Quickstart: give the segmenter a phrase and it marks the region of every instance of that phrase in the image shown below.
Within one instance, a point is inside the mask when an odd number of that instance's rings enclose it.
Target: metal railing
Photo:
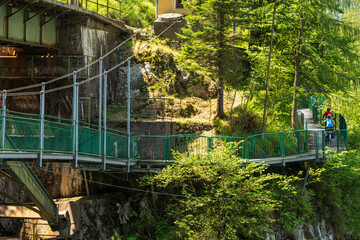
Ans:
[[[71,5],[95,12],[106,17],[116,19],[120,19],[121,17],[121,1],[119,0],[58,0],[58,1]]]

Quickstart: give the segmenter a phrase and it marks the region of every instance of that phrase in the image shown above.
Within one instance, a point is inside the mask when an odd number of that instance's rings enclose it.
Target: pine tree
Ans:
[[[241,35],[233,32],[234,27],[239,21],[239,16],[244,16],[241,12],[243,2],[235,0],[195,0],[184,5],[190,12],[186,18],[187,26],[182,29],[183,33],[181,37],[183,44],[181,60],[184,66],[194,71],[200,72],[216,82],[217,90],[217,117],[222,118],[225,116],[223,103],[224,93],[224,87],[225,83],[232,79],[237,79],[239,76],[230,75],[236,72],[241,75],[242,71],[231,71],[235,68],[241,67],[238,56],[233,52],[239,52],[239,48],[235,46]]]

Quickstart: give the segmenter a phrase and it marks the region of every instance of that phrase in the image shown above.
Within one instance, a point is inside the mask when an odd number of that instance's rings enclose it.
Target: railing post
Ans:
[[[284,135],[282,132],[280,135],[280,148],[281,156],[283,164],[284,166],[285,164],[285,150],[284,139]]]
[[[98,124],[99,138],[99,154],[100,156],[102,152],[101,151],[102,146],[101,142],[101,138],[102,120],[102,72],[103,62],[103,58],[101,57],[99,61],[99,101],[98,105],[99,107],[99,120]]]
[[[130,142],[131,144],[130,137],[131,139],[130,126],[130,111],[131,91],[130,85],[131,81],[131,61],[129,58],[128,63],[128,67],[127,86],[127,126],[128,144],[128,151],[127,158],[128,156],[127,169],[129,173],[130,171],[130,165],[131,149]]]
[[[6,101],[7,91],[5,90],[3,90],[2,108],[2,121],[1,138],[1,149],[4,150],[5,148],[5,143],[6,127]]]
[[[165,136],[164,141],[165,139],[165,165],[167,165],[167,160],[170,160],[170,140],[168,136]]]
[[[336,135],[337,147],[337,151],[339,152],[340,151],[340,147],[339,134],[340,131],[339,130],[335,130]]]
[[[316,158],[318,161],[319,152],[319,148],[318,150],[319,146],[318,147],[319,143],[319,134],[320,132],[318,131],[314,131],[316,132],[312,132],[314,133],[314,137],[315,151]]]
[[[322,135],[322,153],[324,159],[325,157],[325,131],[321,131]]]
[[[249,148],[248,139],[246,136],[245,141],[245,148],[244,152],[245,150],[246,165],[248,165],[249,155]]]
[[[348,132],[346,127],[345,132],[345,143],[346,151],[348,151]]]
[[[74,162],[74,167],[77,168],[78,166],[78,140],[77,142],[78,134],[78,103],[77,76],[75,71],[73,74],[73,111],[72,115],[73,119],[73,135],[72,142],[73,146]]]
[[[297,136],[297,140],[298,150],[298,154],[302,153],[301,152],[301,139],[303,138],[299,137],[302,135],[300,135],[300,131],[298,131],[296,132]]]
[[[209,153],[211,151],[213,146],[212,145],[212,137],[207,137],[207,149]]]
[[[73,133],[72,136],[72,140],[73,152],[75,155],[75,134],[76,116],[76,80],[76,73],[74,70],[73,75],[73,90],[72,113],[73,126],[72,129]]]
[[[79,102],[79,83],[75,83],[75,100],[76,98],[75,105],[75,153],[74,151],[75,162],[74,167],[77,168],[78,166],[78,161],[79,143],[79,118],[78,108]]]
[[[107,138],[106,140],[107,134],[106,126],[107,120],[107,113],[106,115],[107,107],[107,73],[105,70],[104,75],[104,104],[103,125],[104,132],[103,137],[104,137],[103,142],[104,153],[103,158],[103,169],[105,172],[106,168],[106,162],[107,150],[106,152],[107,146]]]
[[[42,162],[44,146],[44,117],[45,99],[45,84],[43,81],[40,94],[40,143],[39,162],[39,166],[41,169],[42,165]]]

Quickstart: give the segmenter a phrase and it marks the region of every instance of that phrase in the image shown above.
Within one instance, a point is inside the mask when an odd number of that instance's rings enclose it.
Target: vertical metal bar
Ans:
[[[245,141],[245,152],[246,166],[248,165],[249,155],[249,146],[248,139],[246,136]]]
[[[334,131],[336,135],[337,147],[337,151],[339,152],[340,151],[340,147],[339,134],[340,131],[338,130],[336,130]]]
[[[167,165],[167,160],[170,160],[170,140],[168,136],[165,136],[165,165]]]
[[[2,121],[1,138],[1,149],[4,150],[5,148],[5,142],[6,126],[6,99],[7,91],[5,90],[3,90],[2,108]]]
[[[285,149],[284,138],[284,134],[280,134],[280,148],[281,154],[283,165],[285,165],[285,158],[284,160],[285,156]]]
[[[77,83],[76,77],[76,73],[74,70],[73,77],[73,97],[72,114],[73,126],[72,131],[73,129],[72,139],[73,153],[75,154],[75,137],[76,114],[76,81]]]
[[[42,167],[42,161],[44,146],[44,117],[45,99],[45,84],[43,81],[40,96],[40,144],[39,161],[39,167]]]
[[[102,120],[102,72],[103,62],[103,58],[101,57],[99,61],[99,117],[98,115],[99,119],[98,127],[99,135],[99,154],[100,156],[102,152],[101,151],[102,146],[101,145],[101,138]]]
[[[78,160],[79,142],[79,122],[78,118],[79,116],[78,112],[79,98],[79,85],[77,82],[75,85],[75,100],[76,98],[75,105],[75,157],[74,155],[75,159],[74,167],[77,168],[78,166]]]
[[[207,137],[207,147],[209,153],[212,149],[212,137]]]
[[[128,170],[129,173],[130,171],[130,156],[131,158],[130,152],[131,148],[130,147],[130,112],[131,100],[130,96],[131,92],[131,85],[130,87],[131,79],[131,60],[128,60],[128,70],[127,87],[127,122],[127,126],[128,144],[128,155],[127,153],[128,160],[127,164]]]
[[[322,133],[322,154],[325,159],[325,131],[321,131]]]
[[[103,159],[103,170],[106,170],[106,159],[107,153],[106,148],[107,148],[106,144],[107,144],[106,138],[107,132],[106,130],[107,116],[106,112],[107,108],[107,73],[105,70],[104,75],[104,103],[103,101],[104,106],[103,106],[104,111],[103,118],[103,127],[104,131],[103,138],[104,136],[103,143],[104,152]]]
[[[315,149],[316,159],[318,159],[319,155],[319,136],[320,132],[318,131],[314,131],[316,132],[312,132],[314,133]]]

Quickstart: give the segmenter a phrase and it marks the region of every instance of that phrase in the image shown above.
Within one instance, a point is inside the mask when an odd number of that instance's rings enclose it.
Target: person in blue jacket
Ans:
[[[326,119],[325,120],[323,124],[325,125],[325,129],[332,128],[336,127],[335,126],[334,120],[332,118],[331,114],[328,114]]]

